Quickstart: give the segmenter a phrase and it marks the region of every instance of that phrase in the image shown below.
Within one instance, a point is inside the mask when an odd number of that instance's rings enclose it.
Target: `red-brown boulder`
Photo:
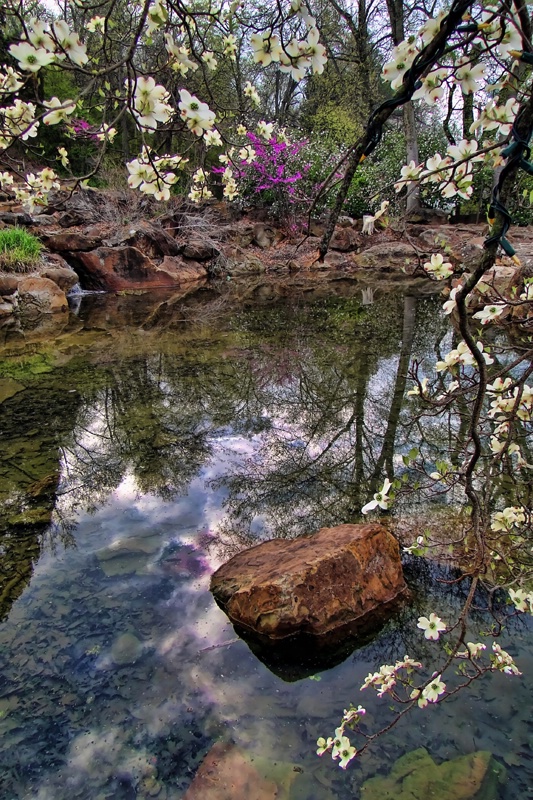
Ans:
[[[159,265],[135,247],[129,246],[120,247],[100,247],[90,252],[79,252],[70,256],[75,263],[76,272],[80,275],[80,282],[84,288],[117,291],[132,289],[147,289],[173,287],[204,279],[207,275],[206,269],[199,264],[185,263],[179,256],[165,256]]]
[[[274,639],[300,634],[323,635],[343,626],[361,622],[368,623],[371,615],[380,616],[379,612],[406,591],[397,541],[384,527],[375,523],[354,525],[348,524],[322,529],[317,533],[292,540],[271,540],[239,553],[215,572],[211,581],[211,592],[234,623]]]

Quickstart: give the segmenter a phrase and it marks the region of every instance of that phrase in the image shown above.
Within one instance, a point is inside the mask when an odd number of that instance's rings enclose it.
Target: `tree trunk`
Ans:
[[[406,145],[406,151],[407,163],[414,161],[417,165],[419,162],[419,158],[416,126],[413,103],[410,101],[403,106],[403,122]],[[389,14],[391,26],[391,34],[393,43],[396,47],[405,38],[404,17],[404,0],[387,0],[387,6]],[[418,184],[414,187],[410,187],[407,196],[407,212],[410,213],[414,212],[420,208],[420,189]]]
[[[419,164],[419,157],[414,108],[413,103],[410,101],[403,106],[403,121],[406,143],[407,163],[413,160],[415,164]],[[407,212],[410,213],[417,211],[420,207],[420,188],[418,183],[413,187],[409,187],[407,198]]]

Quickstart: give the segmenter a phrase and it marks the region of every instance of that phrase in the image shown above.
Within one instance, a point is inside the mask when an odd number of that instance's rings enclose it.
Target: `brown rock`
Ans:
[[[59,286],[50,279],[43,277],[27,277],[20,281],[18,286],[19,296],[19,309],[23,312],[30,312],[38,314],[45,314],[68,311],[68,302],[65,294]]]
[[[11,315],[14,311],[14,307],[11,303],[0,300],[0,318],[7,317]]]
[[[356,255],[354,259],[356,265],[361,268],[371,267],[388,271],[395,269],[400,269],[418,264],[418,260],[415,249],[407,243],[401,242],[390,242],[378,245],[375,245]]]
[[[352,228],[346,227],[336,229],[332,237],[330,244],[331,249],[343,252],[355,249],[357,246],[357,234]]]
[[[308,232],[310,236],[318,237],[322,238],[326,230],[326,225],[324,222],[316,221],[310,221]]]
[[[182,254],[185,258],[200,261],[205,261],[213,258],[219,255],[220,251],[211,244],[197,240],[189,241],[182,250]]]
[[[378,523],[354,525],[349,524],[323,529],[312,535],[292,540],[271,540],[239,553],[215,572],[211,582],[211,590],[232,621],[263,635],[276,639],[300,633],[325,634],[345,625],[360,621],[396,598],[406,589],[400,560],[398,544],[391,534]]]
[[[98,238],[77,232],[67,231],[61,233],[48,235],[40,235],[47,248],[54,252],[66,252],[89,251],[99,246],[101,243]]]
[[[159,266],[138,249],[130,246],[123,247],[100,247],[89,253],[80,252],[76,254],[76,270],[80,277],[80,282],[84,288],[117,291],[132,289],[145,289],[171,287],[205,278],[207,273],[201,265],[183,261],[179,256],[165,256]]]
[[[128,226],[122,227],[111,234],[101,243],[107,246],[117,246],[128,245],[137,248],[146,256],[152,259],[158,259],[164,256],[174,256],[179,254],[180,248],[174,238],[163,228],[152,224],[146,221],[138,221]]]
[[[20,278],[16,276],[12,275],[0,275],[0,296],[4,297],[9,296],[13,294],[17,291]]]
[[[292,783],[298,775],[291,764],[275,764],[264,758],[251,755],[232,744],[217,742],[205,757],[182,800],[288,800]]]
[[[165,256],[162,261],[158,271],[165,271],[170,275],[175,277],[175,283],[172,285],[180,285],[198,281],[202,281],[207,278],[207,271],[204,265],[191,261],[184,261],[182,258],[173,256]]]
[[[276,233],[274,229],[262,223],[256,223],[253,228],[253,234],[252,243],[261,248],[262,249],[269,249],[273,244],[276,238]]]
[[[314,269],[324,268],[325,269],[354,269],[353,255],[340,252],[329,251],[326,255],[323,263],[318,262],[314,264]]]
[[[64,292],[68,292],[71,288],[79,282],[78,274],[68,266],[62,267],[56,267],[52,266],[45,269],[40,276],[50,279],[60,287]]]

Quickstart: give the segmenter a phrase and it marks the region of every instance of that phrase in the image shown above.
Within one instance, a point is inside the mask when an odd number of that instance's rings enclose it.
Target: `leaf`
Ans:
[[[413,461],[416,459],[419,453],[418,448],[414,447],[409,451],[408,457]]]

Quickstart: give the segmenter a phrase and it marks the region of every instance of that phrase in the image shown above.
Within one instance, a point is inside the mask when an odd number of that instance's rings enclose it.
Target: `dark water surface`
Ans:
[[[417,357],[429,371],[451,336],[435,298],[377,292],[372,305],[363,305],[360,291],[343,289],[345,296],[248,303],[222,311],[212,296],[192,304],[143,297],[99,298],[84,301],[79,312],[43,338],[39,333],[6,333],[0,371],[0,797],[46,800],[74,798],[182,798],[215,741],[233,743],[281,787],[279,797],[303,800],[357,797],[360,785],[375,772],[388,771],[396,757],[423,745],[438,762],[478,750],[490,750],[509,771],[502,799],[533,797],[531,697],[533,666],[532,629],[517,621],[511,648],[524,677],[490,676],[446,703],[412,714],[344,773],[328,757],[315,757],[316,737],[331,735],[349,701],[366,706],[369,731],[388,721],[388,701],[358,690],[367,673],[408,654],[429,663],[439,646],[425,641],[416,627],[417,616],[433,611],[451,620],[467,589],[438,582],[443,575],[422,560],[410,566],[414,600],[370,642],[332,657],[337,663],[328,669],[305,662],[289,671],[267,668],[238,637],[208,592],[210,572],[231,554],[267,536],[291,537],[320,527],[359,519],[359,510],[412,441],[405,373],[410,359]],[[253,800],[239,790],[236,776],[235,800]]]

